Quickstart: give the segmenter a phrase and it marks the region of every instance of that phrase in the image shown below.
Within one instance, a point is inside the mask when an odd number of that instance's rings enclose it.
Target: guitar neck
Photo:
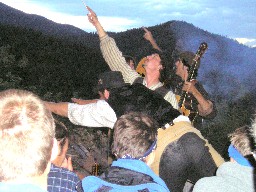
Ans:
[[[182,91],[182,95],[181,93],[180,99],[178,105],[180,108],[181,108],[183,104],[185,99],[187,96],[187,92],[186,91]]]

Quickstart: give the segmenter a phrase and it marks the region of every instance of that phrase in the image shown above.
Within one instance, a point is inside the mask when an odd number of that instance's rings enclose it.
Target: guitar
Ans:
[[[183,115],[188,116],[192,123],[192,125],[194,121],[198,114],[198,111],[192,108],[192,100],[189,98],[190,96],[187,91],[182,91],[182,93],[180,96],[176,96],[177,100],[178,100],[178,104],[181,110]],[[200,44],[199,48],[196,53],[194,57],[190,68],[188,74],[187,82],[192,82],[196,83],[196,70],[198,70],[199,66],[199,62],[202,56],[205,52],[208,47],[207,43],[204,42]]]

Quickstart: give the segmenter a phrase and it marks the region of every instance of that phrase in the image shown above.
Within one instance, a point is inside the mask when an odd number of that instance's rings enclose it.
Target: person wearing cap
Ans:
[[[113,38],[109,37],[101,25],[95,13],[92,9],[87,6],[89,12],[88,16],[88,20],[94,25],[98,33],[100,41],[100,46],[102,54],[106,62],[109,66],[112,71],[120,71],[124,77],[124,81],[131,84],[136,83],[140,83],[152,90],[159,92],[164,98],[166,100],[176,109],[178,109],[178,104],[176,98],[174,94],[171,90],[166,91],[166,90],[162,91],[164,87],[162,82],[160,82],[162,72],[164,71],[164,65],[163,61],[165,57],[159,52],[157,50],[152,54],[146,57],[147,58],[143,66],[144,66],[146,73],[143,79],[137,72],[133,70],[127,65],[124,57],[119,49],[116,44]]]
[[[163,127],[168,123],[172,124],[172,121],[180,115],[181,113],[159,95],[155,93],[141,84],[135,84],[131,85],[124,82],[121,72],[117,71],[107,71],[109,72],[100,73],[97,86],[93,89],[101,95],[101,99],[98,99],[75,103],[61,102],[57,103],[44,101],[48,109],[57,114],[68,118],[73,124],[86,126],[89,127],[104,127],[113,128],[117,118],[126,113],[131,111],[144,112],[150,115]]]
[[[193,121],[193,125],[198,129],[201,129],[202,125],[202,119],[212,119],[217,115],[217,111],[214,102],[210,100],[209,96],[205,89],[203,87],[201,83],[196,80],[195,80],[188,82],[187,80],[189,72],[190,69],[193,63],[193,59],[195,58],[195,54],[191,52],[186,51],[179,54],[179,55],[175,62],[175,74],[180,77],[182,81],[175,86],[174,91],[176,95],[181,95],[182,91],[186,91],[189,94],[187,98],[189,101],[185,101],[184,103],[189,103],[189,106],[184,105],[190,112],[187,114],[191,117],[191,121]],[[196,77],[198,69],[198,68],[194,71]],[[192,114],[194,114],[193,116],[192,118]]]
[[[130,112],[142,112],[154,118],[159,124],[157,146],[156,157],[151,166],[154,172],[164,180],[171,191],[182,191],[185,184],[188,179],[194,183],[199,179],[205,176],[213,176],[218,166],[224,162],[223,158],[219,154],[208,142],[201,134],[198,130],[193,127],[187,116],[181,115],[179,111],[173,108],[171,104],[162,98],[162,96],[147,88],[141,84],[135,84],[131,85],[124,82],[121,72],[117,71],[109,71],[99,75],[98,83],[95,90],[99,91],[105,98],[104,100],[96,100],[91,103],[83,105],[75,103],[57,103],[45,102],[48,109],[55,113],[69,118],[72,123],[79,125],[91,127],[107,127],[112,128],[118,117]]]
[[[222,192],[255,192],[254,183],[254,176],[255,160],[253,156],[254,150],[255,149],[253,139],[250,128],[248,126],[244,126],[235,130],[231,135],[230,133],[231,144],[228,149],[228,153],[231,161],[222,164],[218,169],[216,173],[216,176],[203,178],[201,179],[195,184],[193,192],[206,192],[204,191],[215,192],[217,191]]]
[[[99,177],[93,176],[88,176],[82,180],[82,185],[84,189],[89,192],[92,191],[158,191],[160,192],[169,191],[164,181],[151,170],[149,166],[154,160],[154,150],[156,149],[158,124],[154,119],[149,116],[139,112],[130,112],[118,118],[114,126],[113,142],[112,149],[113,154],[116,156],[117,160],[114,161],[109,169]]]

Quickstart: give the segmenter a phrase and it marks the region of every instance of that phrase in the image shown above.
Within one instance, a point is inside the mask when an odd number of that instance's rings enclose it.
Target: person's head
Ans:
[[[160,75],[160,71],[164,68],[162,61],[161,54],[159,52],[155,52],[147,56],[146,57],[146,58],[144,62],[143,67],[144,67],[146,71],[146,75],[148,72],[148,71],[152,71],[159,72],[159,76]]]
[[[185,80],[184,77],[189,71],[191,66],[192,66],[193,62],[194,57],[195,59],[195,54],[191,52],[187,51],[185,52],[183,52],[179,54],[177,58],[175,58],[175,66],[176,70],[175,73],[184,80]],[[195,73],[197,73],[198,68],[193,72]],[[198,74],[194,74],[196,75]],[[198,65],[199,67],[199,64]]]
[[[229,134],[229,136],[231,143],[228,150],[231,161],[235,161],[240,164],[242,165],[246,165],[248,164],[247,159],[252,156],[252,152],[254,151],[254,143],[253,138],[251,134],[251,131],[249,126],[242,126],[244,127],[237,128],[233,133]]]
[[[57,166],[60,166],[61,164],[64,160],[65,159],[68,148],[69,142],[69,132],[66,126],[61,122],[55,119],[55,126],[56,124],[55,133],[55,137],[57,141],[58,145],[58,156],[51,162]]]
[[[132,56],[126,55],[124,55],[126,62],[130,67],[131,69],[135,70],[135,60]]]
[[[109,95],[109,94],[108,90],[115,89],[113,88],[118,88],[122,87],[126,85],[125,83],[122,75],[121,72],[117,71],[110,71],[99,74],[98,83],[95,89],[94,90],[98,92],[103,98],[104,95],[105,99],[108,99]]]
[[[145,161],[146,157],[150,155],[155,148],[156,147],[157,133],[158,124],[154,119],[147,115],[140,112],[131,112],[121,116],[116,122],[114,126],[114,133],[112,150],[113,154],[115,154],[117,158],[124,158],[139,159]]]
[[[4,181],[20,179],[24,179],[30,177],[39,176],[45,173],[47,167],[50,162],[52,155],[55,132],[55,127],[54,120],[51,113],[46,108],[42,101],[37,96],[30,92],[23,90],[10,89],[5,91],[0,92],[0,146],[0,180]]]

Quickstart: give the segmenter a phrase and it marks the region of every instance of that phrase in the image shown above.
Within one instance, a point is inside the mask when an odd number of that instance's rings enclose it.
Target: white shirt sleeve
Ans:
[[[106,101],[102,100],[99,100],[95,103],[88,104],[84,105],[80,105],[75,103],[69,103],[68,106],[68,117],[70,121],[74,124],[79,125],[90,127],[106,127],[113,128],[114,124],[115,123],[117,119],[116,115],[114,111]]]

